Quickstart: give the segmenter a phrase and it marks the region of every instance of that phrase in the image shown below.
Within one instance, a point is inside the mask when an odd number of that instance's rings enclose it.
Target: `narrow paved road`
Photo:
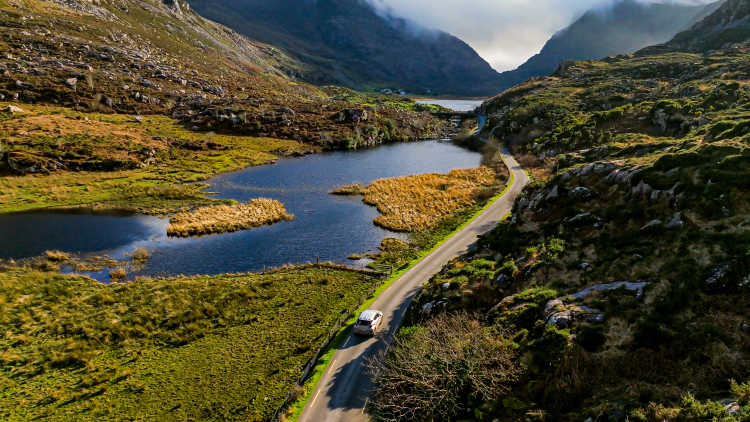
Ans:
[[[478,126],[473,135],[476,136],[480,136],[481,133],[487,120],[487,116],[483,114],[481,114],[477,116],[477,120]]]
[[[340,346],[327,370],[323,375],[307,406],[303,411],[299,420],[305,422],[368,421],[369,417],[365,411],[369,392],[372,386],[372,381],[366,367],[367,359],[384,349],[400,326],[408,306],[422,285],[441,270],[450,260],[466,252],[471,245],[475,243],[479,236],[494,228],[501,219],[511,211],[513,203],[529,180],[519,165],[504,147],[501,152],[502,158],[513,175],[513,183],[504,196],[499,199],[477,218],[398,279],[384,292],[380,295],[370,308],[384,311],[384,324],[376,338],[368,339],[357,337],[352,335]]]

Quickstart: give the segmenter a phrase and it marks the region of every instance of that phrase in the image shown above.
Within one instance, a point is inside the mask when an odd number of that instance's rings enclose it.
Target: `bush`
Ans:
[[[380,419],[387,421],[422,421],[445,420],[471,416],[471,410],[478,403],[496,400],[508,392],[512,382],[516,380],[520,370],[514,362],[515,352],[510,341],[500,333],[484,327],[475,319],[465,314],[452,316],[442,315],[433,319],[426,326],[411,330],[408,336],[398,336],[389,354],[370,362],[375,375],[376,386],[373,405]]]

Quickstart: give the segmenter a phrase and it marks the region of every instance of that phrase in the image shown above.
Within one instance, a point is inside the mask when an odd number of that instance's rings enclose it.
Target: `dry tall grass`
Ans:
[[[495,172],[489,168],[483,166],[478,168],[454,170],[447,174],[428,174],[378,180],[362,190],[364,202],[377,207],[382,216],[375,219],[375,224],[396,231],[408,232],[425,230],[435,226],[442,220],[461,209],[475,205],[486,195],[490,194],[489,188],[498,185],[498,179]]]
[[[210,206],[199,208],[191,212],[179,213],[170,218],[170,225],[167,230],[168,236],[182,237],[239,231],[274,223],[284,220],[290,220],[294,217],[286,211],[283,204],[279,201],[265,198],[260,198],[244,204]]]

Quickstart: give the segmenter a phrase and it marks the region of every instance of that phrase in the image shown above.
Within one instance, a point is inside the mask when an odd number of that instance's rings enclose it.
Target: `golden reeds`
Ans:
[[[364,189],[360,184],[355,184],[353,185],[348,185],[339,187],[330,192],[330,193],[334,195],[346,196],[363,195]]]
[[[377,180],[368,187],[361,189],[365,203],[375,206],[382,215],[374,220],[375,224],[396,231],[419,231],[428,229],[436,225],[442,220],[460,209],[475,205],[480,201],[480,193],[498,183],[495,171],[483,166],[478,168],[454,170],[447,174],[427,174]],[[354,191],[353,187],[345,187],[335,190],[343,192]]]
[[[265,198],[259,198],[246,203],[231,205],[223,205],[202,207],[190,212],[179,213],[170,218],[170,225],[167,230],[168,236],[181,237],[239,231],[270,224],[285,220],[291,220],[295,217],[286,211],[283,204],[279,201]]]

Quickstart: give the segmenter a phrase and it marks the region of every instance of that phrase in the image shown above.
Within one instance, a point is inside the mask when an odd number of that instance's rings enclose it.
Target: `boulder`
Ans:
[[[684,226],[684,222],[682,220],[682,213],[680,212],[676,212],[673,217],[667,224],[665,227],[670,230],[676,230],[680,229]]]
[[[610,163],[598,163],[593,166],[593,171],[595,174],[602,175],[607,174],[613,171],[616,167],[614,164]]]
[[[719,287],[726,282],[726,279],[730,269],[730,264],[721,264],[714,268],[710,276],[705,280],[705,284],[710,287]]]
[[[578,200],[586,200],[592,198],[594,195],[592,190],[586,187],[579,186],[574,188],[570,192],[570,196]]]
[[[570,327],[573,322],[577,320],[594,323],[602,323],[605,319],[605,315],[600,311],[589,307],[572,304],[567,304],[558,298],[548,301],[545,305],[544,313],[547,323],[554,325],[558,328],[562,329]]]
[[[10,105],[3,109],[4,112],[13,114],[22,113],[24,112],[24,110],[16,106]]]
[[[639,184],[634,187],[631,191],[631,194],[636,197],[650,197],[653,190],[652,187],[641,180]]]
[[[555,185],[550,191],[545,198],[547,200],[551,200],[555,199],[559,197],[559,190],[557,185]]]
[[[730,416],[738,416],[741,410],[741,407],[736,399],[725,399],[720,402],[724,407],[725,412]]]
[[[74,89],[77,85],[78,79],[74,77],[73,78],[69,78],[65,80],[65,84],[70,87]]]
[[[624,287],[625,289],[636,292],[636,295],[639,299],[643,294],[643,289],[650,283],[641,281],[635,282],[622,281],[613,283],[601,284],[588,287],[574,294],[568,295],[571,297],[577,299],[583,299],[590,294],[597,291],[606,291],[613,290]]]
[[[661,220],[656,219],[649,222],[640,229],[641,232],[646,232],[654,230],[658,228],[662,227],[663,223]]]
[[[667,120],[668,116],[664,110],[659,109],[655,111],[652,119],[652,123],[659,128],[661,132],[666,132],[667,128]]]
[[[362,109],[348,109],[344,109],[336,113],[331,118],[341,123],[357,123],[363,121],[367,121],[369,118],[367,111]]]
[[[588,212],[584,212],[566,220],[565,222],[571,225],[577,226],[578,225],[583,225],[589,223],[598,222],[600,218]]]

